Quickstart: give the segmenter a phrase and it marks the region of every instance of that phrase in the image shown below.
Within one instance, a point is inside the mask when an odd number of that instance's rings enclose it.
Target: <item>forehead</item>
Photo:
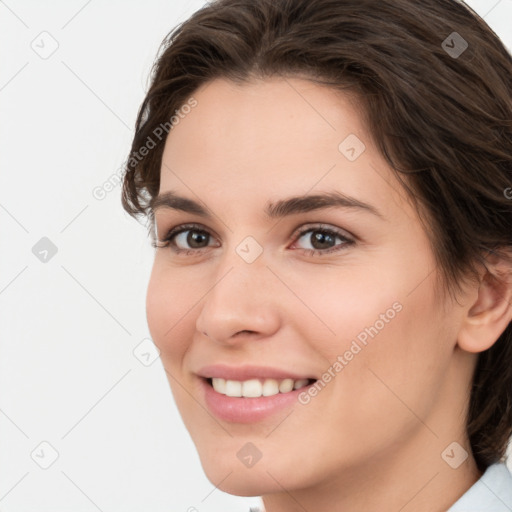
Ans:
[[[275,78],[255,81],[240,85],[225,79],[217,79],[204,85],[193,94],[198,105],[174,127],[168,137],[167,144],[169,151],[179,150],[185,139],[197,141],[193,158],[198,159],[206,157],[210,159],[224,155],[226,146],[230,146],[230,155],[243,156],[244,152],[256,152],[264,146],[265,153],[258,156],[293,158],[292,151],[304,153],[309,149],[316,149],[313,158],[319,158],[321,153],[338,157],[338,144],[349,133],[357,134],[363,140],[369,139],[352,98],[325,87],[297,78]]]
[[[234,189],[242,201],[279,196],[281,191],[291,194],[304,194],[310,191],[336,189],[344,193],[358,196],[363,200],[371,200],[376,204],[385,202],[390,195],[401,204],[404,200],[403,191],[375,146],[365,126],[355,97],[297,78],[273,78],[240,85],[224,79],[217,79],[204,85],[192,94],[198,104],[179,120],[168,135],[162,161],[160,192],[171,189],[186,193],[208,190],[210,194],[231,195]]]

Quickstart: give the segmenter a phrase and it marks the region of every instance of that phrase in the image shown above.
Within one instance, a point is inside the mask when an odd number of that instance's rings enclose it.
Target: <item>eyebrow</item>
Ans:
[[[343,194],[337,191],[330,192],[292,197],[274,202],[268,202],[265,209],[266,216],[272,219],[334,207],[349,209],[356,209],[361,211],[370,213],[384,220],[384,216],[373,206],[357,199]],[[211,220],[213,217],[208,210],[199,203],[191,199],[180,196],[172,191],[167,191],[151,199],[149,206],[153,214],[160,209],[172,209],[198,215]]]

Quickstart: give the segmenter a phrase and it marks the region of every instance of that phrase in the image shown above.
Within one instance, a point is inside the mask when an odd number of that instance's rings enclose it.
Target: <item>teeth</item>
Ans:
[[[294,389],[298,389],[307,385],[309,381],[307,380],[309,379],[301,379],[296,381],[295,380]]]
[[[279,385],[279,392],[281,393],[285,393],[289,392],[293,389],[294,385],[294,383],[293,379],[284,379]]]
[[[241,397],[242,395],[242,383],[238,381],[227,380],[225,384],[225,393],[227,396],[234,397]]]
[[[301,379],[297,380],[289,379],[284,379],[280,381],[273,379],[251,379],[243,382],[218,378],[212,378],[212,386],[216,392],[232,397],[251,397],[272,396],[281,393],[286,393],[303,387],[307,385],[309,381],[308,379]]]
[[[241,388],[241,392],[242,396],[247,397],[257,397],[261,396],[262,392],[262,385],[258,379],[251,379],[253,380],[243,381]]]
[[[218,378],[214,378],[213,377],[212,382],[214,389],[218,391],[219,393],[226,394],[226,380],[224,379]]]
[[[265,379],[262,386],[262,395],[265,396],[271,396],[275,395],[279,393],[279,385],[277,380],[273,379]]]

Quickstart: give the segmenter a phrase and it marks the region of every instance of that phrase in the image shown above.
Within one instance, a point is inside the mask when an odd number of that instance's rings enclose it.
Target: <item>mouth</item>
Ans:
[[[297,405],[301,393],[307,392],[308,388],[316,383],[317,379],[308,378],[294,379],[252,378],[248,380],[240,381],[215,377],[200,377],[199,381],[203,392],[203,400],[208,410],[219,419],[232,423],[241,424],[254,424],[266,420],[272,421],[275,415]]]
[[[236,366],[224,364],[212,364],[196,370],[202,401],[211,414],[219,419],[232,423],[255,423],[266,420],[271,421],[276,419],[276,415],[301,403],[301,395],[308,392],[310,387],[317,383],[318,379],[307,370],[297,371],[270,365],[247,365]],[[300,366],[292,361],[290,367],[296,368]]]
[[[269,397],[281,394],[285,394],[308,387],[316,382],[316,379],[309,378],[295,379],[287,378],[283,379],[263,378],[254,378],[242,381],[221,378],[219,377],[212,377],[210,378],[203,378],[208,385],[213,388],[215,392],[228,397],[241,398],[252,398]]]

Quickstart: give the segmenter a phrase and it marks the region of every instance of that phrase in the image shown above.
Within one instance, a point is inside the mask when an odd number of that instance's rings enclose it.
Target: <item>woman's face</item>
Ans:
[[[209,479],[227,493],[254,495],[326,484],[349,468],[352,476],[384,461],[402,464],[406,461],[441,462],[441,453],[453,440],[462,443],[463,412],[470,370],[456,342],[464,311],[462,306],[441,304],[433,293],[438,270],[426,235],[416,213],[368,135],[357,108],[348,97],[299,78],[269,80],[242,85],[216,79],[194,93],[197,104],[173,128],[166,141],[161,172],[160,195],[170,192],[188,201],[170,201],[155,209],[157,235],[161,241],[172,228],[194,223],[172,239],[170,246],[157,249],[147,295],[147,318],[152,337],[159,349],[176,402]],[[215,376],[217,392],[208,379]]]

